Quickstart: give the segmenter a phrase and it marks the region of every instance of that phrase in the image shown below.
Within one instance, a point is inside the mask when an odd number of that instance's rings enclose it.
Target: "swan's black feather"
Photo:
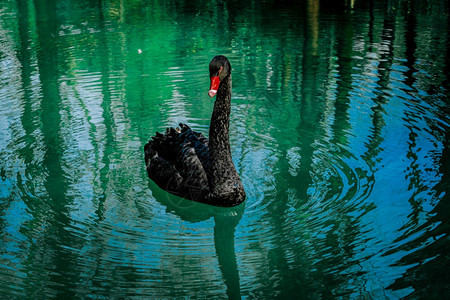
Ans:
[[[206,173],[209,167],[209,150],[207,147],[207,138],[200,133],[195,132],[188,126],[184,124],[180,124],[181,132],[169,127],[164,134],[156,133],[145,147],[145,158],[147,167],[148,175],[160,187],[170,192],[192,200],[198,200],[192,198],[205,197],[210,192]]]
[[[167,191],[176,194],[178,194],[182,187],[183,183],[183,179],[179,173],[174,167],[174,166],[163,158],[158,156],[158,154],[151,148],[152,146],[151,142],[145,146],[145,156],[147,171],[150,178],[159,186],[163,188]]]
[[[209,153],[208,140],[202,133],[193,131],[189,126],[180,123],[181,131],[181,136],[186,140],[184,141],[189,141],[203,167],[206,172],[210,172],[211,165],[210,164],[210,158]]]

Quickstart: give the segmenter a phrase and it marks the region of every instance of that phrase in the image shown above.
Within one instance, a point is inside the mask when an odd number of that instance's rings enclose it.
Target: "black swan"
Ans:
[[[194,131],[187,125],[181,123],[179,128],[167,128],[165,134],[158,133],[144,146],[146,167],[149,176],[159,187],[171,193],[190,200],[216,206],[231,207],[242,203],[245,199],[245,192],[239,176],[232,161],[229,140],[229,127],[231,103],[231,66],[229,60],[224,56],[219,55],[213,58],[209,65],[211,84],[208,96],[216,98],[210,124],[209,139],[202,134]]]

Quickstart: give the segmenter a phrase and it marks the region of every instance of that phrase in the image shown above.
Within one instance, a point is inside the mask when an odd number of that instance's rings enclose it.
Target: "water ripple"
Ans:
[[[335,4],[306,1],[303,5],[263,2],[215,4],[192,1],[103,3],[67,1],[54,5],[40,1],[6,2],[0,10],[0,273],[2,296],[23,298],[56,298],[66,296],[108,298],[335,298],[438,298],[448,286],[444,279],[448,245],[448,134],[450,126],[448,96],[448,17],[442,4],[426,1],[411,3],[406,7],[398,3],[350,1],[343,11]],[[230,141],[233,160],[247,193],[247,201],[238,207],[225,209],[203,205],[168,194],[147,178],[142,149],[154,132],[184,122],[207,135],[214,101],[208,97],[209,80],[208,61],[216,54],[228,55],[233,68],[233,91],[230,130]]]

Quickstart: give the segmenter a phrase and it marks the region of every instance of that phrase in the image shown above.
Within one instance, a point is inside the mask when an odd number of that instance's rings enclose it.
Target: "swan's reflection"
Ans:
[[[167,207],[166,211],[175,214],[185,221],[193,223],[204,221],[213,217],[215,222],[214,231],[214,241],[216,253],[223,278],[227,288],[227,295],[229,299],[240,299],[240,281],[234,244],[234,237],[236,228],[243,215],[245,204],[237,205],[239,206],[229,208],[217,207],[206,205],[187,200],[168,193],[162,190],[153,182],[149,181],[149,188],[153,191],[153,195],[157,201]]]

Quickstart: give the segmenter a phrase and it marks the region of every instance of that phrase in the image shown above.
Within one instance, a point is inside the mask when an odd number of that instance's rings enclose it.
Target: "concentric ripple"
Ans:
[[[6,1],[0,5],[0,283],[0,295],[6,298],[109,298],[350,299],[444,298],[448,294],[449,210],[449,135],[450,131],[448,9],[441,1],[346,1],[346,5],[323,0],[286,3],[282,1],[254,1],[219,4],[194,1]],[[230,129],[230,142],[233,160],[247,193],[247,202],[235,208],[220,208],[203,205],[168,194],[147,178],[142,149],[154,133],[182,122],[207,135],[215,99],[208,98],[210,58],[219,53],[231,60],[233,89]]]

